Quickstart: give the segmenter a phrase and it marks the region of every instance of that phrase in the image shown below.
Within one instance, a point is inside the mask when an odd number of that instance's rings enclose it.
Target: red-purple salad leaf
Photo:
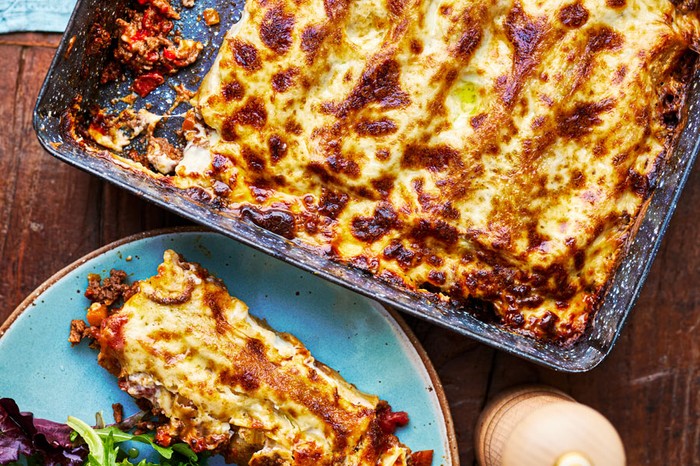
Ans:
[[[5,465],[17,461],[22,454],[28,457],[36,457],[44,466],[79,466],[83,464],[87,456],[88,451],[85,445],[74,446],[70,439],[71,428],[66,425],[42,419],[35,418],[31,413],[21,413],[15,401],[9,398],[1,398],[0,403],[0,465]]]
[[[30,456],[33,452],[32,443],[23,429],[13,417],[14,409],[16,405],[12,400],[4,398],[0,400],[0,464],[6,464],[18,460],[20,454]]]

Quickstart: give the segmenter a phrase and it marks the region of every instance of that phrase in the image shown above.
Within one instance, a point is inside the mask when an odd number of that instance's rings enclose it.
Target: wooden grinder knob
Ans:
[[[547,387],[538,386],[519,388],[507,391],[500,395],[489,404],[479,418],[476,433],[476,455],[480,466],[625,466],[624,449],[620,438],[613,426],[599,413],[591,408],[576,402],[563,392]]]

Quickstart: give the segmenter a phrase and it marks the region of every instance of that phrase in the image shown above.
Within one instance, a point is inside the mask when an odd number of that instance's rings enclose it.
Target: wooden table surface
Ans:
[[[568,375],[542,368],[415,319],[407,319],[428,352],[442,380],[452,410],[462,465],[474,464],[473,437],[476,419],[487,400],[503,389],[514,384],[537,382],[554,385],[603,413],[617,427],[625,445],[629,465],[700,465],[700,163],[690,178],[639,301],[609,359],[587,374]],[[56,271],[94,249],[125,236],[146,230],[189,223],[53,158],[39,146],[31,123],[33,106],[60,37],[54,34],[0,34],[0,261],[0,322],[4,321],[25,296]]]

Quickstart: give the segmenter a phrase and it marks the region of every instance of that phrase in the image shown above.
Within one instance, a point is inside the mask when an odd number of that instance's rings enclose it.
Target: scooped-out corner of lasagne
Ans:
[[[242,465],[307,465],[430,466],[431,451],[412,452],[393,435],[396,426],[409,422],[406,413],[392,411],[388,404],[375,396],[363,393],[313,357],[300,341],[290,334],[277,332],[248,313],[247,305],[230,295],[223,283],[197,264],[187,262],[174,251],[167,250],[155,276],[124,288],[125,301],[122,307],[99,321],[90,334],[100,346],[99,363],[119,378],[119,386],[136,399],[149,402],[153,412],[167,419],[157,428],[156,441],[164,445],[176,440],[188,443],[195,452],[210,451],[223,454],[227,461]],[[98,279],[85,295],[96,301],[91,310],[114,302],[113,293],[101,291]]]
[[[233,215],[257,224],[327,258],[367,271],[379,280],[468,310],[475,302],[504,328],[565,346],[581,337],[599,306],[673,147],[700,40],[700,21],[693,1],[655,0],[247,0],[242,19],[227,33],[215,62],[201,84],[182,126],[186,149],[174,157],[156,147],[140,163],[158,182],[172,186],[223,215]]]

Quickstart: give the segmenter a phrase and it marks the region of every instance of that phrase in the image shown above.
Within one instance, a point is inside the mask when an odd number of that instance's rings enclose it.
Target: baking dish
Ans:
[[[638,294],[697,151],[697,78],[693,82],[688,99],[688,107],[674,153],[664,168],[639,227],[610,283],[608,292],[588,331],[576,344],[569,348],[537,341],[480,321],[463,310],[429,300],[426,296],[397,289],[358,270],[329,261],[300,246],[240,219],[225,216],[206,205],[197,202],[173,189],[157,183],[145,175],[119,167],[108,152],[89,152],[75,142],[62,130],[60,116],[78,97],[82,97],[84,106],[92,104],[108,108],[119,108],[118,98],[128,94],[128,81],[100,87],[96,81],[105,56],[86,52],[91,25],[96,21],[109,26],[126,7],[127,1],[110,2],[83,0],[78,4],[41,92],[35,113],[35,125],[41,143],[58,158],[104,178],[147,199],[268,253],[392,306],[504,350],[560,370],[583,371],[594,367],[610,350]],[[216,53],[217,45],[230,25],[240,17],[242,4],[217,6],[213,0],[197,2],[195,9],[201,12],[204,8],[216,6],[223,22],[212,29],[197,21],[196,14],[187,14],[179,24],[184,36],[194,38],[205,43],[205,53],[196,64],[169,80],[171,86],[181,83],[190,89],[195,89],[199,79],[207,70]],[[164,113],[175,99],[175,90],[164,86],[139,104],[150,103],[154,113]],[[181,120],[172,117],[161,127],[162,135],[174,134]]]

